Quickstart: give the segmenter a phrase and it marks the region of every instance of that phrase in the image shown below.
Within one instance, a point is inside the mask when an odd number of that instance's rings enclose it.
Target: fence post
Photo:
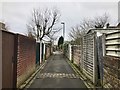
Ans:
[[[44,53],[43,57],[44,55],[44,61],[45,59],[45,53],[46,55],[45,50],[46,46],[44,42]]]
[[[102,42],[103,52],[103,56],[107,55],[106,54],[106,48],[105,44],[106,42],[105,37],[106,39],[106,34],[103,34],[102,38]]]
[[[93,60],[94,65],[93,63],[94,68],[93,73],[94,71],[93,78],[94,76],[93,81],[96,86],[97,82],[97,76],[98,78],[97,73],[98,73],[97,70],[98,70],[97,65],[97,36],[95,31],[94,36],[94,49],[93,47],[94,51],[94,62]]]
[[[71,45],[69,43],[69,56],[70,62],[72,60],[72,56]]]

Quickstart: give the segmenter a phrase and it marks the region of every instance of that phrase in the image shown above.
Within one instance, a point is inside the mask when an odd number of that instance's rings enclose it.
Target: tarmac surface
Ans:
[[[58,52],[54,52],[54,53],[51,57],[47,62],[43,69],[39,72],[38,72],[36,77],[34,81],[33,81],[29,87],[30,88],[87,88],[83,82],[84,81],[80,79],[79,75],[76,74],[66,60],[67,60],[63,55],[61,52],[57,51]]]

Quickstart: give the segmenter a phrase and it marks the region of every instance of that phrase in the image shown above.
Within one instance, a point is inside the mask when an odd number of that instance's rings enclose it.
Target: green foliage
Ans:
[[[61,36],[58,41],[58,46],[59,48],[62,44],[63,46],[64,40],[65,39]]]

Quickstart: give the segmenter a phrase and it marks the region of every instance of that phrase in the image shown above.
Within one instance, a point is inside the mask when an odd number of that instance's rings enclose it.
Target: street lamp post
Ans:
[[[63,22],[60,23],[63,24],[63,37],[65,41],[65,23]]]
[[[63,38],[65,42],[65,23],[63,22],[60,23],[63,25]],[[63,55],[64,53],[64,41],[62,46],[63,48],[62,47],[63,50]]]

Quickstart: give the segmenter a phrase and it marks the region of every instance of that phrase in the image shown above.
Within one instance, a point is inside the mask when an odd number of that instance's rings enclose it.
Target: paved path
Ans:
[[[87,88],[84,84],[82,80],[80,80],[79,76],[76,74],[67,62],[65,57],[61,54],[63,53],[57,52],[55,52],[53,56],[51,58],[47,63],[41,72],[38,73],[37,76],[29,88]]]

